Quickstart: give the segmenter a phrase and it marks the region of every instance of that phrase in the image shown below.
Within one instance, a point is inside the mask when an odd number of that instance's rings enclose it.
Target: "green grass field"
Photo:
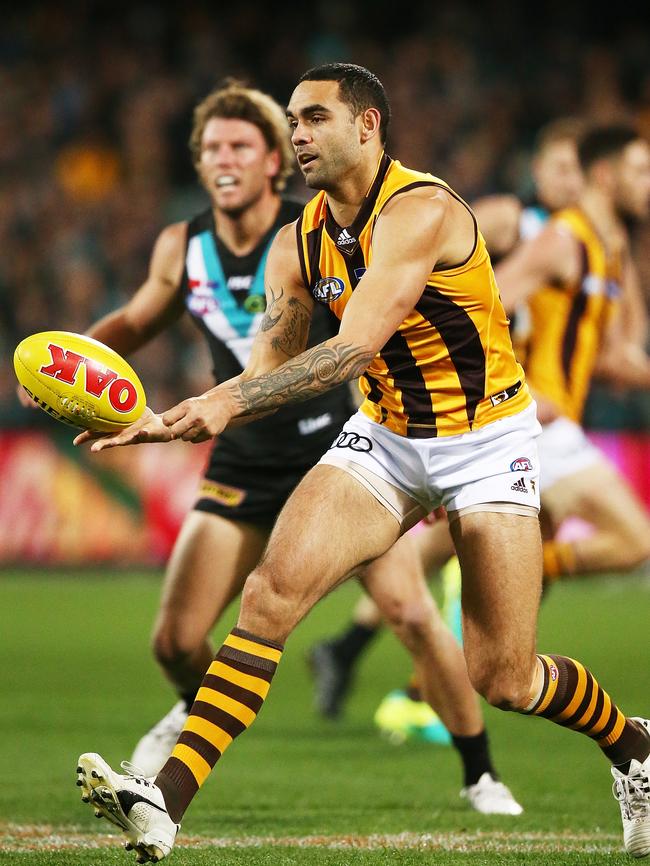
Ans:
[[[310,643],[344,624],[359,589],[349,584],[322,602],[291,638],[268,701],[255,725],[230,749],[187,814],[171,863],[229,866],[282,866],[292,864],[577,864],[624,863],[618,808],[611,795],[608,765],[590,740],[542,721],[485,710],[497,767],[527,810],[518,818],[489,818],[470,811],[458,797],[461,782],[458,760],[452,750],[416,743],[394,748],[383,741],[373,728],[372,715],[383,694],[404,681],[409,669],[407,656],[388,633],[375,642],[363,662],[346,719],[336,726],[317,719],[311,709],[311,686],[304,658]],[[135,862],[120,848],[120,837],[81,804],[75,782],[76,758],[81,751],[98,751],[116,765],[129,755],[136,738],[171,706],[171,695],[151,658],[147,645],[159,588],[157,575],[98,574],[0,573],[0,743],[0,864],[113,864]],[[630,714],[649,714],[647,615],[650,603],[650,583],[645,577],[572,582],[555,588],[541,609],[539,649],[576,656],[589,667]],[[215,636],[220,637],[233,625],[234,609]]]

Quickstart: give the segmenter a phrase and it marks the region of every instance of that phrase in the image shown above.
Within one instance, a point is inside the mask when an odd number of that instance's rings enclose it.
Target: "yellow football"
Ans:
[[[36,404],[54,418],[80,428],[104,432],[117,431],[134,422],[142,415],[146,405],[145,391],[135,371],[119,354],[99,341],[84,335],[62,331],[48,331],[34,334],[22,340],[14,352],[14,368],[19,382]]]

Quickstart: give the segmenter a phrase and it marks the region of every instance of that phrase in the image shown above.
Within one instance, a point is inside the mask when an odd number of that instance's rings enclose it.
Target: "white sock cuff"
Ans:
[[[531,689],[535,689],[529,695],[529,700],[526,706],[524,707],[523,712],[530,712],[538,702],[542,693],[544,682],[544,667],[540,658],[536,656],[536,666],[535,675],[531,684]],[[536,680],[538,680],[539,684],[536,688],[535,684]]]

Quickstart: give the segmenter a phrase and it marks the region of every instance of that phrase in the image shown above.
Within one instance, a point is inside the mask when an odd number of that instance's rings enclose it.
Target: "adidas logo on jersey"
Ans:
[[[344,228],[339,235],[336,243],[338,247],[351,245],[357,243],[357,239],[350,235],[348,231]]]
[[[512,485],[510,489],[516,492],[527,493],[529,492],[526,486],[523,476]]]

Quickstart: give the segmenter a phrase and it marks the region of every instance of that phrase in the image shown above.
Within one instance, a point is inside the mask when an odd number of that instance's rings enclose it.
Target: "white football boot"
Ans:
[[[131,763],[142,771],[143,775],[150,777],[157,775],[165,764],[175,745],[188,717],[185,701],[180,701],[139,740],[131,757]]]
[[[127,775],[117,774],[97,753],[84,753],[79,758],[77,768],[77,784],[82,790],[82,802],[92,804],[97,818],[105,817],[121,830],[127,838],[125,849],[136,851],[137,863],[158,862],[170,853],[180,826],[173,822],[167,811],[162,792],[153,781],[137,773],[136,769],[126,761],[121,764]]]
[[[467,800],[470,805],[477,811],[483,814],[508,815],[514,816],[519,815],[523,812],[523,808],[515,799],[508,787],[493,777],[489,772],[485,772],[475,784],[463,788],[460,793],[461,797]]]
[[[642,763],[634,758],[631,762],[628,774],[624,774],[615,767],[610,768],[614,778],[613,793],[620,806],[623,828],[625,851],[633,857],[640,858],[650,855],[650,756]],[[650,733],[650,720],[635,717],[631,720],[638,722]]]

